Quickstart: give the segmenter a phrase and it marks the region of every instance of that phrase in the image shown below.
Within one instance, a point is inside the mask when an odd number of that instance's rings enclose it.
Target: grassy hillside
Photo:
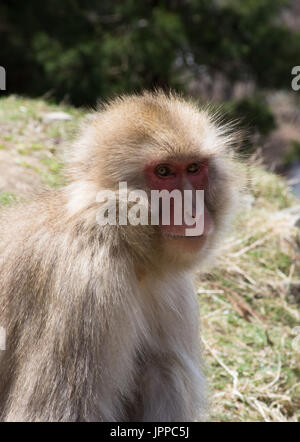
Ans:
[[[294,227],[296,216],[296,202],[289,193],[283,181],[278,177],[253,166],[249,172],[251,176],[251,187],[243,205],[242,213],[236,221],[230,237],[226,239],[222,253],[211,273],[200,277],[197,283],[202,320],[203,337],[202,341],[211,393],[211,419],[218,421],[300,421],[300,241],[299,228]],[[0,99],[0,206],[11,204],[21,199],[26,199],[40,184],[55,187],[62,185],[63,181],[61,173],[64,150],[73,136],[80,119],[84,117],[84,112],[65,106],[52,106],[41,100],[30,100],[12,97]],[[66,112],[65,120],[56,119],[52,112]]]

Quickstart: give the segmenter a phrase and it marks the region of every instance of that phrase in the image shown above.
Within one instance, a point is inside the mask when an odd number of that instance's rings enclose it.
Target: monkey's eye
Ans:
[[[190,173],[196,173],[198,172],[200,168],[200,164],[198,163],[194,163],[190,164],[187,168],[187,172]]]
[[[162,177],[166,177],[170,175],[172,175],[171,169],[168,166],[164,165],[160,165],[156,167],[155,172],[157,176]]]

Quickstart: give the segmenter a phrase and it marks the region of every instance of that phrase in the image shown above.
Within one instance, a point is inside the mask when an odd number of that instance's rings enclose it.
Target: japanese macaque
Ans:
[[[179,97],[156,92],[118,98],[103,107],[83,129],[71,152],[66,172],[67,184],[63,189],[45,191],[28,204],[0,211],[0,324],[6,331],[6,349],[0,352],[0,421],[189,421],[206,419],[206,391],[204,375],[201,368],[198,305],[193,283],[193,273],[207,265],[216,250],[239,199],[240,166],[231,153],[235,135],[218,123],[210,113]],[[151,190],[204,191],[203,232],[195,236],[186,235],[186,222],[175,224],[172,203],[169,225],[149,225],[133,224],[101,225],[97,221],[97,212],[102,205],[96,197],[101,190],[118,190],[120,182],[126,182],[129,190],[141,189],[149,195]],[[196,216],[193,202],[192,217]]]

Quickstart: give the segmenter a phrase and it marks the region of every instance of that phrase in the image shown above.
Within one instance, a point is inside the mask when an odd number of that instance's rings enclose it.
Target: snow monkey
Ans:
[[[30,202],[17,205],[0,211],[0,326],[6,330],[6,349],[0,351],[0,421],[183,421],[204,420],[206,412],[205,380],[201,366],[198,306],[193,280],[194,273],[208,264],[218,247],[239,199],[240,167],[233,154],[234,132],[207,111],[175,94],[145,92],[140,95],[120,97],[103,106],[82,128],[71,150],[66,169],[66,185],[59,189],[42,191]],[[153,191],[192,191],[192,216],[196,223],[195,192],[203,190],[204,204],[201,214],[204,226],[200,234],[188,235],[185,219],[179,224],[174,221],[174,205],[170,199],[170,221],[168,225],[161,223],[161,212],[157,224],[108,223],[102,226],[96,219],[101,204],[97,198],[100,191],[117,191],[120,183],[126,183],[128,190],[142,189],[148,196]],[[116,198],[116,206],[122,202]]]

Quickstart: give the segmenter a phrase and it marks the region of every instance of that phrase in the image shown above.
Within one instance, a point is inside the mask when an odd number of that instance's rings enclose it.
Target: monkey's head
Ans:
[[[156,243],[170,260],[179,261],[195,261],[195,254],[205,262],[215,247],[217,240],[222,236],[235,207],[240,187],[240,164],[234,160],[232,145],[235,141],[234,132],[226,125],[220,125],[207,109],[200,109],[194,104],[177,96],[167,95],[159,92],[119,98],[102,108],[90,124],[83,128],[82,136],[77,143],[70,171],[71,176],[69,209],[76,212],[95,200],[98,191],[104,189],[118,191],[120,183],[126,183],[129,192],[136,189],[145,191],[148,197],[149,207],[154,203],[150,192],[157,191],[175,192],[182,197],[182,205],[176,204],[174,198],[166,199],[169,203],[170,215],[169,221],[163,220],[163,209],[161,199],[158,208],[158,221],[156,226],[148,226],[148,231],[158,239]],[[200,208],[202,195],[204,195],[204,205]],[[142,227],[147,232],[147,226]]]

